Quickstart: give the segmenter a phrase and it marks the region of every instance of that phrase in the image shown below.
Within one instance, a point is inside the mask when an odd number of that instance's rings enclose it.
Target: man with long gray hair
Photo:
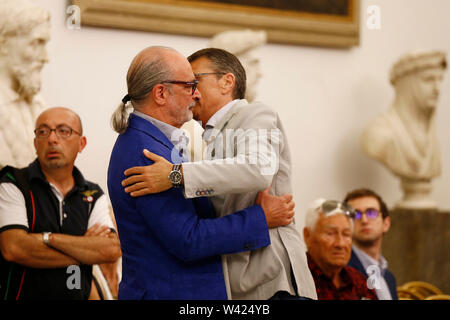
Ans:
[[[122,279],[119,289],[119,299],[227,299],[227,295],[220,255],[257,249],[270,244],[268,228],[289,224],[294,217],[292,195],[272,196],[266,191],[259,194],[257,204],[225,217],[215,219],[215,213],[208,198],[185,199],[181,187],[180,162],[184,161],[183,154],[187,142],[180,127],[192,118],[193,100],[201,96],[196,87],[198,83],[186,58],[173,49],[161,47],[150,47],[140,52],[133,60],[127,74],[128,92],[112,117],[113,128],[120,134],[113,149],[108,170],[108,186],[120,236],[123,255],[122,268]],[[153,163],[142,154],[143,150],[148,150],[176,163],[170,175],[173,187],[163,192],[136,198],[125,193],[121,182],[125,178],[124,171],[133,166],[143,166]],[[127,105],[130,101],[135,110],[128,116]]]

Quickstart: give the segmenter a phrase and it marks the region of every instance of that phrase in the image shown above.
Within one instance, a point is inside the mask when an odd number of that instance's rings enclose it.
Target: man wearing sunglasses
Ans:
[[[356,189],[347,194],[344,201],[355,210],[352,253],[349,265],[355,268],[368,277],[370,286],[375,289],[379,300],[398,300],[397,291],[396,280],[393,274],[387,268],[388,263],[385,258],[381,255],[382,241],[383,236],[389,230],[391,222],[388,209],[382,198],[376,193],[369,189]]]
[[[48,109],[41,113],[36,121],[34,143],[37,159],[26,168],[20,169],[5,167],[0,174],[0,300],[87,300],[91,294],[92,272],[92,265],[115,262],[121,255],[120,245],[111,216],[106,196],[98,185],[85,180],[81,173],[74,165],[77,155],[86,147],[86,139],[83,135],[80,117],[70,109],[58,107]]]
[[[347,266],[351,254],[353,221],[354,213],[353,209],[346,204],[337,201],[321,199],[317,199],[310,205],[305,216],[304,238],[308,249],[308,264],[314,279],[319,300],[362,300],[367,299],[376,300],[375,292],[367,287],[366,279],[362,273],[351,267]]]

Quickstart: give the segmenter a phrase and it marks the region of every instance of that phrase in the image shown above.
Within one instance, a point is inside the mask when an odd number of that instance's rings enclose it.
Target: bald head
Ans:
[[[127,79],[128,93],[135,108],[138,108],[147,97],[155,85],[172,77],[173,71],[171,64],[171,58],[182,55],[172,48],[155,46],[156,47],[149,47],[138,53],[131,63],[127,75]]]
[[[78,132],[82,135],[83,132],[81,119],[77,113],[70,109],[65,107],[52,107],[54,108],[49,108],[43,111],[38,117],[36,121],[35,128],[37,128],[46,123],[43,123],[49,119],[61,121],[61,124],[67,124],[73,129]]]
[[[82,134],[82,127],[80,118],[73,110],[62,107],[48,108],[40,114],[36,122],[36,135],[34,142],[36,153],[42,169],[47,178],[51,176],[54,169],[61,170],[67,170],[68,173],[72,173],[73,166],[78,153],[82,151],[86,145],[86,139]]]

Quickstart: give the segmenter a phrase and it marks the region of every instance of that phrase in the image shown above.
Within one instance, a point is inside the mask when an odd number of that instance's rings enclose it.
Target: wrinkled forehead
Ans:
[[[203,56],[191,62],[191,67],[194,73],[197,73],[209,71],[214,71],[215,69],[214,63],[207,57]]]
[[[187,73],[191,72],[192,74],[192,70],[191,66],[186,57],[174,50],[165,49],[161,49],[160,48],[159,53],[160,56],[175,74],[180,73]]]
[[[346,214],[342,213],[336,213],[328,216],[322,213],[319,213],[319,218],[317,224],[322,230],[331,230],[329,229],[338,230],[351,230],[352,226],[352,224],[351,220]]]

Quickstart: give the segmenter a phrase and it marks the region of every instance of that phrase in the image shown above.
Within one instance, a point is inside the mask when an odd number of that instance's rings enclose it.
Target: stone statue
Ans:
[[[393,65],[390,75],[390,81],[395,90],[395,98],[389,110],[377,117],[365,130],[362,137],[363,150],[366,154],[382,163],[395,175],[400,178],[405,197],[395,206],[402,209],[437,209],[437,204],[430,198],[431,186],[431,180],[439,176],[441,172],[441,159],[438,141],[435,130],[435,113],[444,72],[447,65],[445,52],[437,51],[421,51],[407,54],[403,56]]]
[[[50,37],[50,14],[45,10],[36,6],[25,0],[0,0],[0,151],[0,168],[6,165],[11,165],[19,167],[27,166],[35,157],[35,151],[33,144],[35,119],[45,107],[38,94],[41,88],[40,71],[48,60],[46,49],[46,44]]]
[[[255,53],[256,49],[266,43],[267,40],[266,31],[239,30],[234,31],[226,31],[215,35],[210,41],[209,46],[212,47],[223,49],[237,56],[238,57],[246,72],[247,79],[246,86],[247,86],[245,98],[250,102],[254,100],[256,96],[256,85],[262,75],[260,69],[259,59]]]

